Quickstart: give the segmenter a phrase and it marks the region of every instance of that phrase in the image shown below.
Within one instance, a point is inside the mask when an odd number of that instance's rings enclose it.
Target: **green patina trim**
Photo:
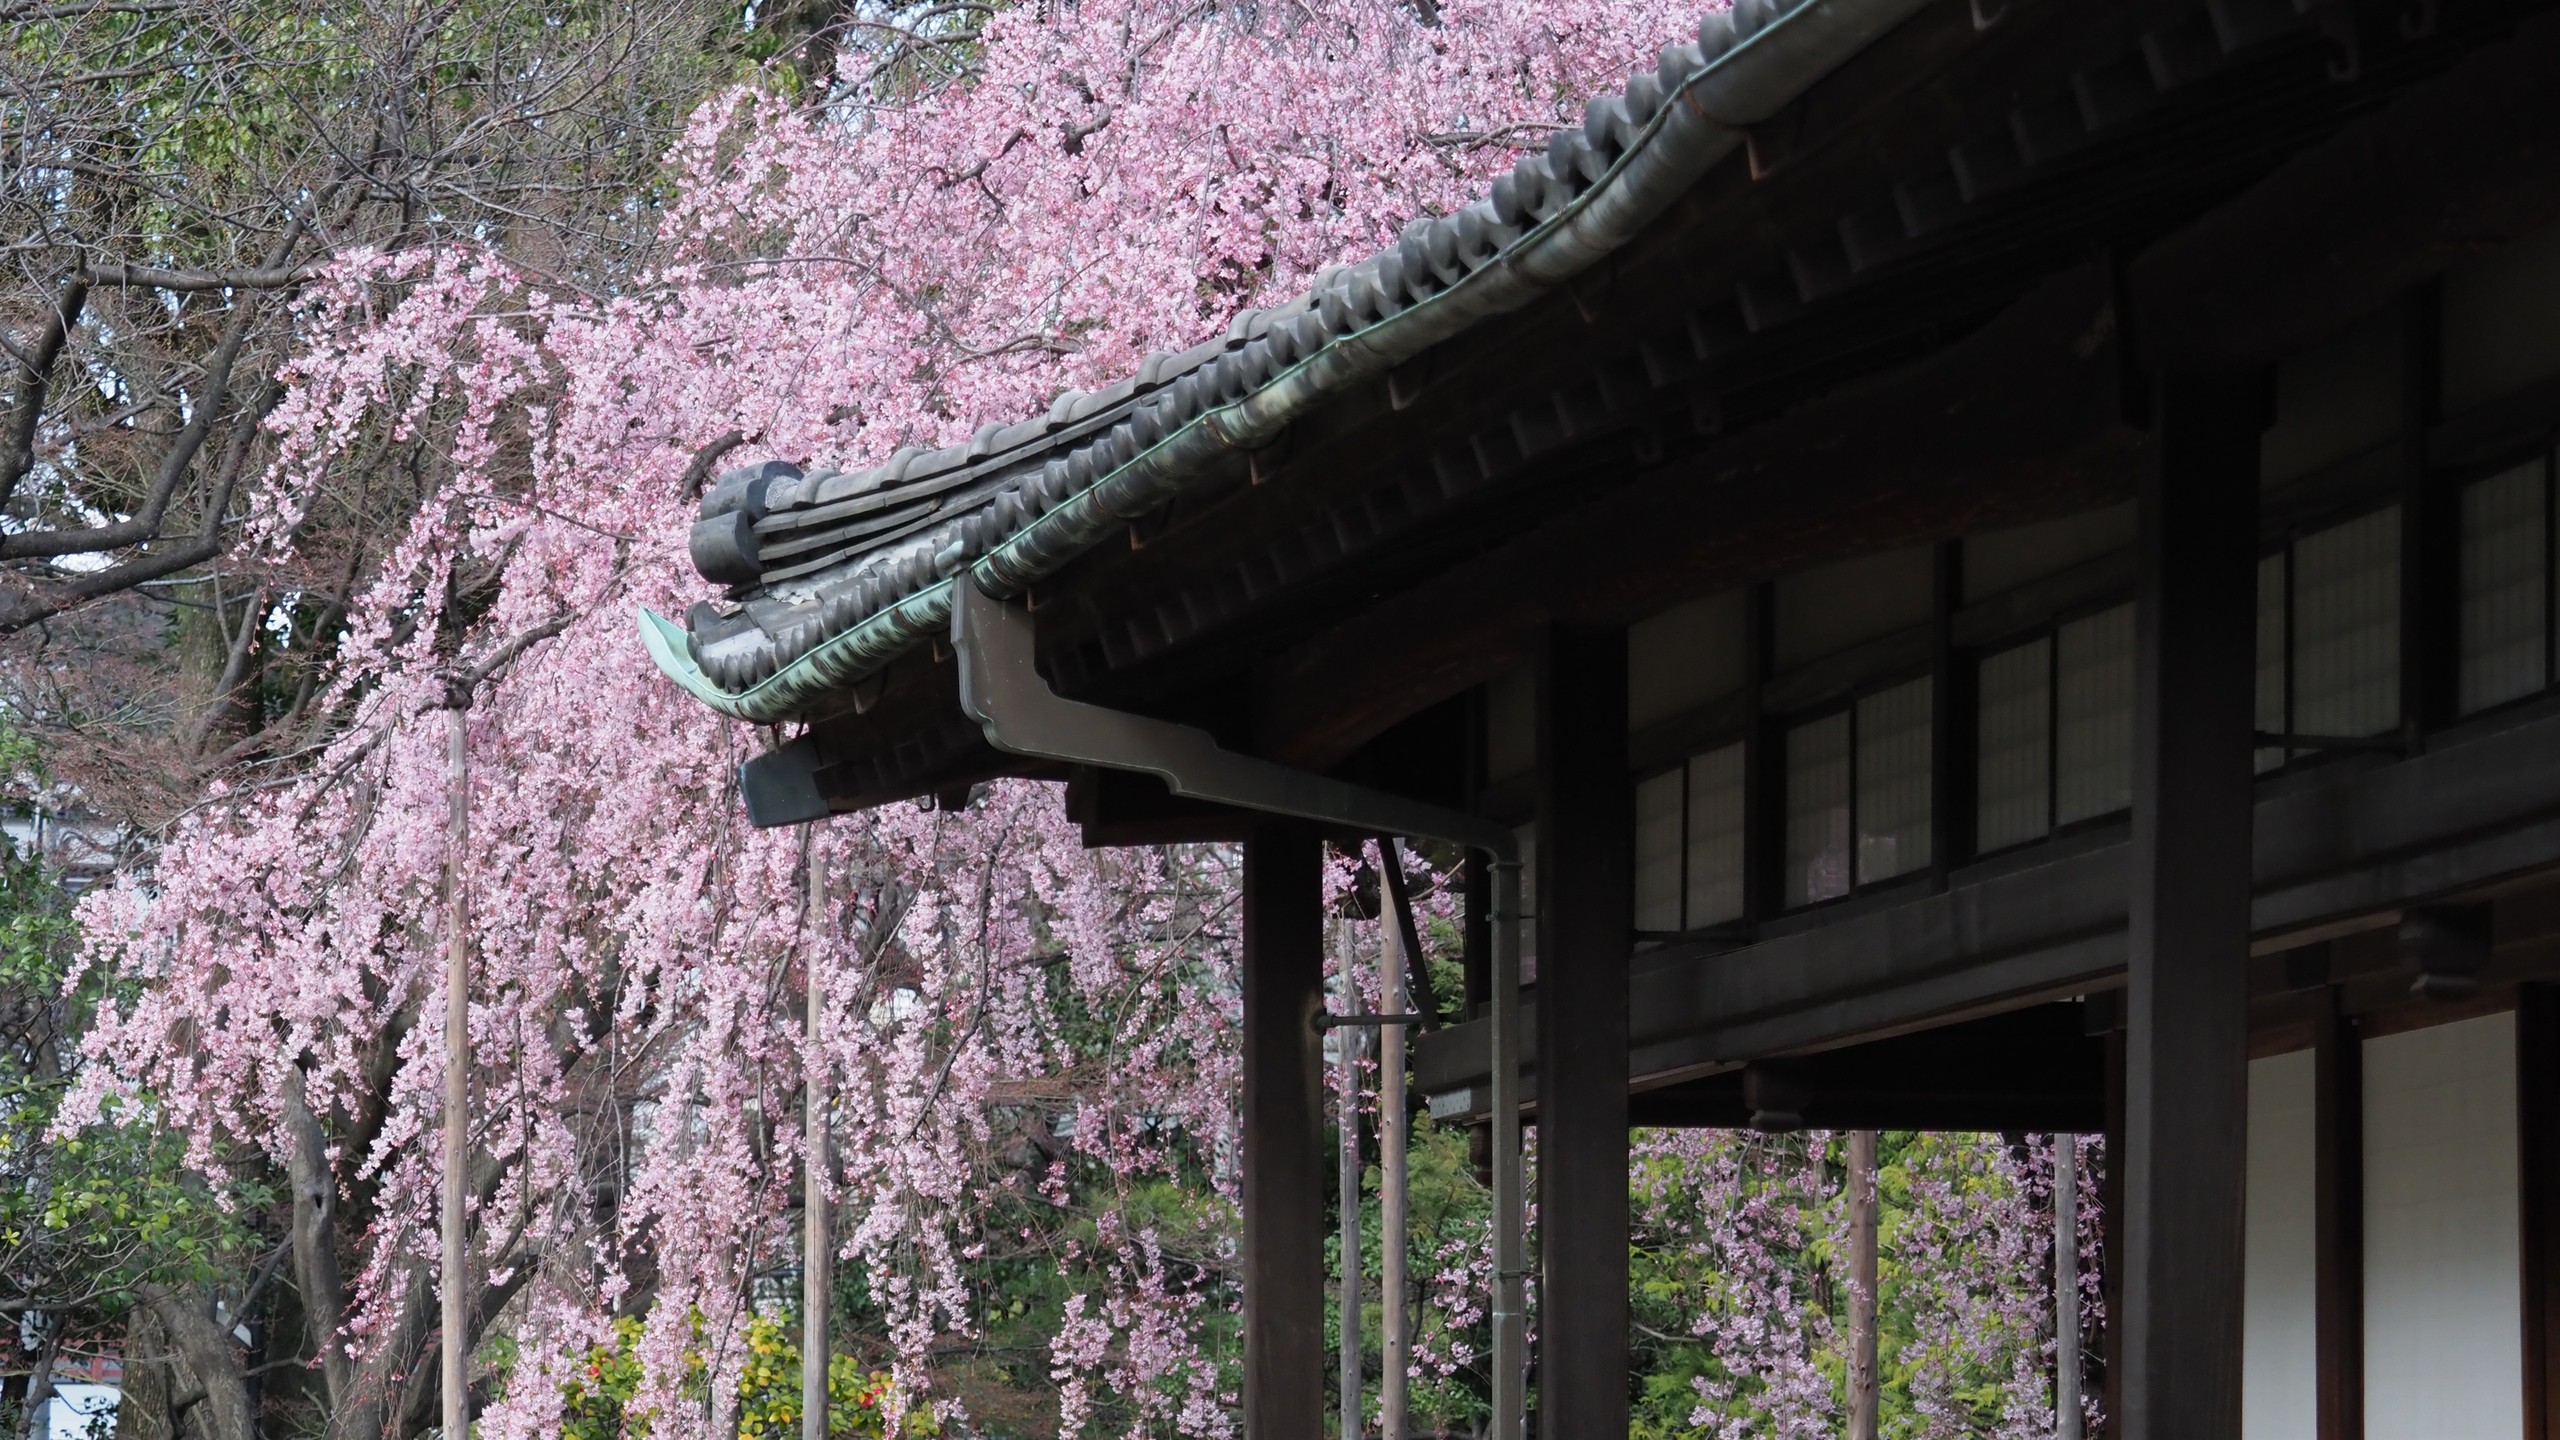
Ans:
[[[946,577],[817,646],[743,692],[726,692],[705,675],[689,653],[685,627],[646,607],[640,608],[640,630],[647,652],[666,675],[719,713],[764,724],[796,713],[811,697],[863,676],[949,623],[953,581]]]

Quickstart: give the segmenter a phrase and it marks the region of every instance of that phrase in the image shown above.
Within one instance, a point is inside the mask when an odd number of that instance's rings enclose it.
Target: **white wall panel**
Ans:
[[[2244,1288],[2243,1440],[2314,1440],[2316,1433],[2316,1291],[2315,1084],[2312,1052],[2304,1050],[2252,1061],[2249,1068]]]
[[[2560,225],[2483,255],[2446,274],[2442,297],[2442,377],[2444,410],[2453,415],[2560,372],[2560,329],[2547,319],[2560,304]]]
[[[2124,502],[2116,506],[2026,526],[1971,536],[1963,540],[1962,586],[1964,603],[1969,605],[2048,576],[2055,575],[2132,546],[2136,542],[2134,502]]]
[[[1744,685],[1746,644],[1742,591],[1736,590],[1685,603],[1630,625],[1627,636],[1629,667],[1628,711],[1630,732],[1736,693]]]
[[[2364,1043],[2365,1253],[2366,1440],[2519,1440],[2522,1435],[2520,1240],[2514,1017],[2502,1014],[2375,1038]]]
[[[1931,617],[1935,589],[1934,547],[1921,545],[1838,563],[1778,579],[1774,587],[1772,634],[1774,664],[1782,672],[1881,636],[1924,623]]]

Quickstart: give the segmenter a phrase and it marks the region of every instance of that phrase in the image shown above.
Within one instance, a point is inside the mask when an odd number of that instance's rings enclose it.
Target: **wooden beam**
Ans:
[[[2031,1007],[1783,1060],[1788,1088],[1801,1097],[1799,1113],[1806,1128],[1829,1130],[1910,1130],[2092,1133],[2105,1129],[2106,1047],[2103,1038],[2085,1033],[2083,1005],[2063,1003]],[[1648,1126],[1738,1128],[1750,1123],[1752,1108],[1746,1100],[1746,1069],[1729,1071],[1635,1094],[1629,1102],[1634,1123]]]
[[[1665,467],[1401,592],[1266,663],[1255,675],[1257,748],[1290,763],[1326,767],[1398,719],[1528,660],[1539,627],[1551,620],[1622,624],[1668,604],[1810,563],[2091,509],[2129,496],[2138,480],[2141,435],[2122,423],[2111,267],[2094,263],[2050,281],[1977,332],[1921,363],[1748,430],[1703,458]]]
[[[1252,829],[1244,844],[1243,929],[1243,1096],[1244,1424],[1246,1440],[1316,1440],[1323,1427],[1324,1322],[1320,1052],[1312,1021],[1322,999],[1320,844],[1315,828],[1298,822],[1266,822]]]
[[[1823,922],[1743,946],[1694,940],[1648,952],[1631,976],[1631,1074],[1639,1087],[1766,1055],[1854,1041],[2047,995],[2076,993],[2110,984],[2124,967],[2130,841],[2098,834],[1953,876],[1949,888],[1878,908],[1846,911]],[[2250,922],[2261,947],[2375,922],[2402,906],[2560,869],[2560,714],[2439,739],[2421,755],[2366,770],[2338,766],[2257,798],[2253,828],[2257,892]],[[1431,1095],[1482,1085],[1487,1071],[1485,1029],[1472,1021],[1417,1039],[1416,1083]]]
[[[1086,847],[1217,842],[1232,843],[1246,839],[1258,822],[1251,814],[1225,806],[1173,795],[1163,780],[1150,774],[1078,766],[1069,771],[1064,798],[1067,817],[1080,827]]]
[[[1628,971],[1632,932],[1632,794],[1626,774],[1627,654],[1624,628],[1554,627],[1542,637],[1537,674],[1537,896],[1540,1094],[1539,1225],[1541,1264],[1538,1378],[1541,1433],[1583,1440],[1625,1440],[1628,1424]]]
[[[2266,406],[2260,384],[2171,373],[2158,382],[2158,461],[2141,494],[2143,570],[2137,613],[2137,680],[2128,963],[2124,1354],[2121,1434],[2128,1440],[2238,1440],[2240,1420],[2243,1194],[2246,1149],[2252,701],[2259,438]]]

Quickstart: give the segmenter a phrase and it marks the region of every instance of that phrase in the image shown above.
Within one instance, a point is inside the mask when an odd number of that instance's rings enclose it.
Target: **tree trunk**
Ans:
[[[428,1340],[435,1312],[435,1297],[424,1266],[412,1264],[406,1273],[399,1311],[366,1362],[354,1368],[346,1391],[332,1402],[327,1433],[331,1440],[376,1440],[418,1434],[432,1423],[438,1373]]]
[[[37,1422],[53,1394],[52,1374],[59,1348],[59,1327],[53,1327],[48,1330],[29,1370],[24,1403],[23,1421],[26,1433],[34,1435]]]
[[[134,1311],[127,1323],[120,1397],[116,1408],[115,1440],[176,1440],[176,1418],[171,1404],[177,1392],[176,1357],[171,1350],[164,1327],[152,1310],[145,1306]]]
[[[328,1406],[332,1409],[346,1403],[352,1380],[352,1366],[338,1337],[346,1299],[335,1243],[336,1183],[329,1165],[326,1137],[316,1117],[308,1109],[299,1072],[288,1074],[283,1087],[286,1125],[291,1139],[289,1181],[292,1192],[291,1235],[293,1260],[311,1345],[319,1357]]]
[[[187,580],[171,587],[171,597],[179,602],[176,621],[177,649],[183,673],[181,693],[197,708],[184,730],[190,750],[199,753],[213,752],[256,731],[260,717],[257,702],[257,650],[258,597],[223,593],[215,580]]]
[[[194,1406],[194,1421],[203,1440],[257,1440],[241,1349],[233,1336],[215,1318],[211,1297],[193,1294],[184,1295],[152,1282],[138,1286],[136,1290],[166,1333],[172,1348],[192,1374],[192,1389],[204,1392]]]

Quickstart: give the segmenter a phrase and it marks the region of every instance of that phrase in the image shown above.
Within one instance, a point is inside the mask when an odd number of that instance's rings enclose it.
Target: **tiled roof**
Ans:
[[[870,470],[809,472],[773,461],[726,474],[705,497],[690,542],[696,568],[730,595],[694,606],[684,626],[644,613],[643,634],[661,668],[718,711],[759,722],[799,715],[827,692],[858,681],[949,623],[952,582],[963,570],[992,595],[1013,596],[1242,454],[1273,442],[1294,419],[1481,321],[1527,304],[1623,245],[1742,142],[1742,128],[1768,118],[1810,84],[1919,8],[1923,0],[1744,0],[1701,21],[1696,42],[1669,47],[1620,93],[1591,100],[1582,127],[1557,131],[1546,154],[1524,159],[1483,198],[1452,215],[1415,220],[1394,247],[1358,264],[1325,272],[1308,292],[1274,308],[1244,312],[1221,334],[1185,351],[1151,356],[1137,374],[1101,391],[1061,394],[1045,414],[1013,425],[986,425],[966,446],[901,452]]]

